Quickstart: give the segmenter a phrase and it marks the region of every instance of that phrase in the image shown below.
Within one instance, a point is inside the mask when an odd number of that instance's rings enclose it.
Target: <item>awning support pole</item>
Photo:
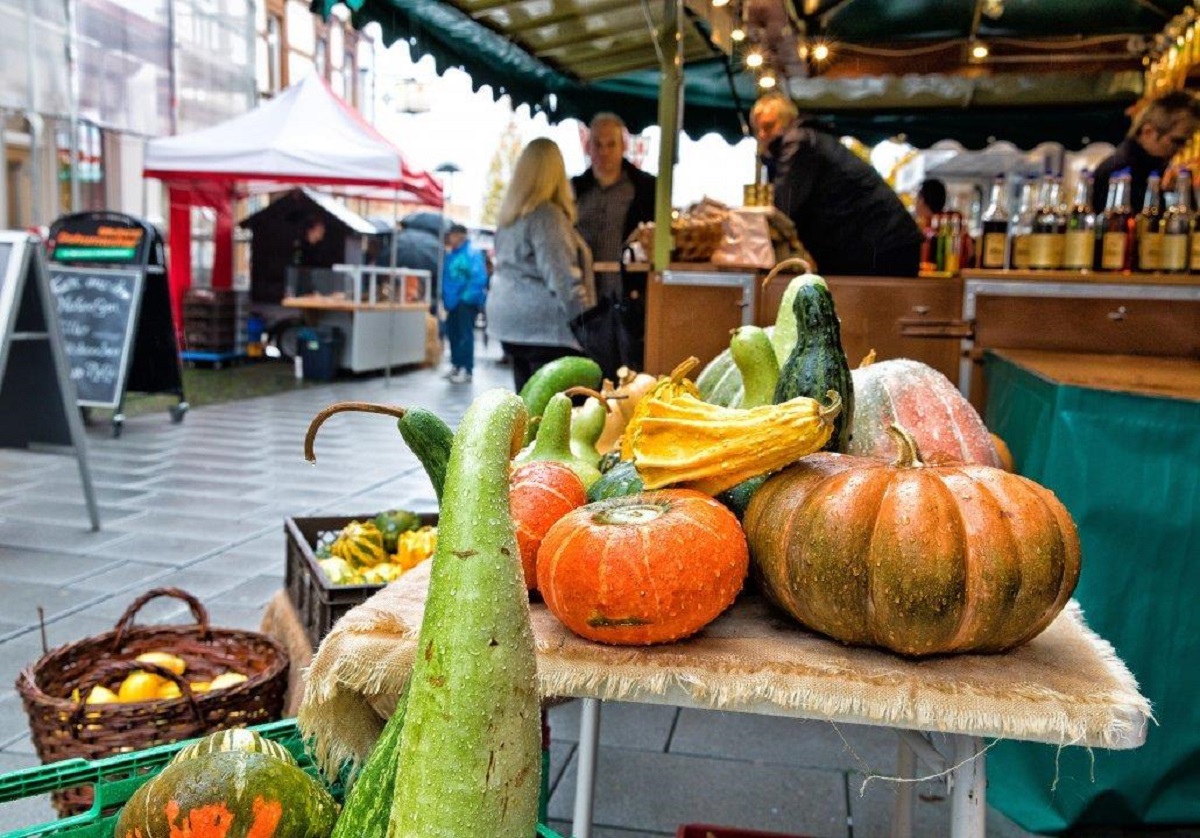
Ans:
[[[671,225],[673,174],[683,110],[683,51],[681,23],[683,19],[682,0],[663,0],[663,21],[659,36],[662,68],[658,112],[660,131],[659,160],[655,199],[655,226],[653,265],[656,271],[668,269],[673,245]]]

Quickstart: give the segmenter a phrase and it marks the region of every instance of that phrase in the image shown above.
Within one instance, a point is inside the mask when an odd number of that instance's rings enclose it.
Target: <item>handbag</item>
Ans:
[[[612,296],[605,296],[600,298],[596,305],[573,318],[569,322],[571,330],[586,355],[599,365],[605,377],[614,381],[618,380],[617,369],[634,362],[632,337],[628,322],[628,307],[620,300]]]

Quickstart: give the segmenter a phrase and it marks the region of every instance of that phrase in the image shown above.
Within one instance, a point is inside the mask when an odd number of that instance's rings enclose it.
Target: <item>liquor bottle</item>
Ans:
[[[1185,168],[1180,170],[1177,176],[1174,201],[1164,214],[1162,226],[1161,270],[1169,272],[1178,273],[1187,271],[1189,264],[1189,245],[1194,221],[1191,209],[1193,194],[1190,170]]]
[[[1096,219],[1092,204],[1093,179],[1090,172],[1084,168],[1080,174],[1071,208],[1067,211],[1063,263],[1063,268],[1067,270],[1079,271],[1092,270],[1095,258]]]
[[[1030,268],[1030,238],[1034,213],[1034,199],[1033,183],[1028,180],[1022,183],[1018,211],[1012,219],[1011,228],[1011,249],[1010,264],[1013,269],[1024,270]]]
[[[1137,219],[1137,270],[1148,272],[1160,270],[1161,265],[1162,235],[1162,216],[1159,204],[1161,199],[1161,179],[1158,172],[1154,172],[1149,176],[1142,210]]]
[[[1132,267],[1136,221],[1129,205],[1130,193],[1130,175],[1128,169],[1123,169],[1113,174],[1108,205],[1104,213],[1101,242],[1101,254],[1100,265],[1103,270],[1116,271],[1131,271]]]
[[[1007,207],[1006,184],[1004,175],[998,175],[993,179],[988,205],[982,216],[982,245],[980,251],[979,267],[987,269],[1001,269],[1006,267],[1006,263],[1009,222]]]
[[[1041,270],[1055,270],[1061,268],[1065,243],[1065,223],[1059,207],[1061,184],[1057,178],[1048,174],[1043,178],[1039,192],[1039,196],[1030,234],[1030,268]]]

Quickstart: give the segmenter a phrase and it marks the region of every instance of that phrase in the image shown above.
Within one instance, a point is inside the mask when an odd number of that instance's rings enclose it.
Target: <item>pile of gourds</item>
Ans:
[[[352,521],[346,524],[331,542],[320,544],[317,549],[317,562],[330,584],[335,586],[369,584],[380,585],[393,581],[432,556],[436,545],[437,527],[422,525],[417,514],[404,510],[387,510],[369,521]]]
[[[143,702],[181,698],[182,692],[178,684],[154,672],[139,670],[130,671],[120,682],[108,685],[98,684],[92,687],[83,698],[85,704],[110,704]],[[219,691],[247,681],[248,675],[232,670],[228,670],[217,674],[206,680],[189,681],[188,686],[193,694]],[[137,655],[135,661],[163,668],[181,677],[187,672],[187,661],[176,655],[159,651],[152,651]],[[79,701],[81,696],[77,688],[72,694],[72,701]]]

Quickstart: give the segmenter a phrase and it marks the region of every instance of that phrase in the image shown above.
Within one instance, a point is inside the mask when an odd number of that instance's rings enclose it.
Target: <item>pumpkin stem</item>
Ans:
[[[899,468],[922,467],[926,465],[921,456],[918,444],[908,431],[897,424],[893,423],[887,428],[887,432],[892,436],[897,448],[897,458],[892,465]]]
[[[315,437],[322,424],[332,415],[342,412],[363,412],[380,414],[392,416],[398,420],[404,417],[407,411],[403,408],[367,402],[346,401],[333,404],[320,411],[312,420],[306,433],[304,443],[304,453],[306,461],[312,463],[316,462],[314,447]]]
[[[859,369],[865,368],[875,363],[877,356],[876,351],[873,347],[863,358],[858,366]]]
[[[683,380],[692,369],[699,365],[699,359],[695,356],[690,356],[675,367],[670,374],[669,378],[673,382],[678,382]]]
[[[603,504],[603,508],[596,511],[592,519],[597,523],[607,525],[628,526],[633,526],[650,523],[664,514],[668,510],[666,504],[659,502],[653,502],[632,496],[619,499],[622,503],[609,503]]]

